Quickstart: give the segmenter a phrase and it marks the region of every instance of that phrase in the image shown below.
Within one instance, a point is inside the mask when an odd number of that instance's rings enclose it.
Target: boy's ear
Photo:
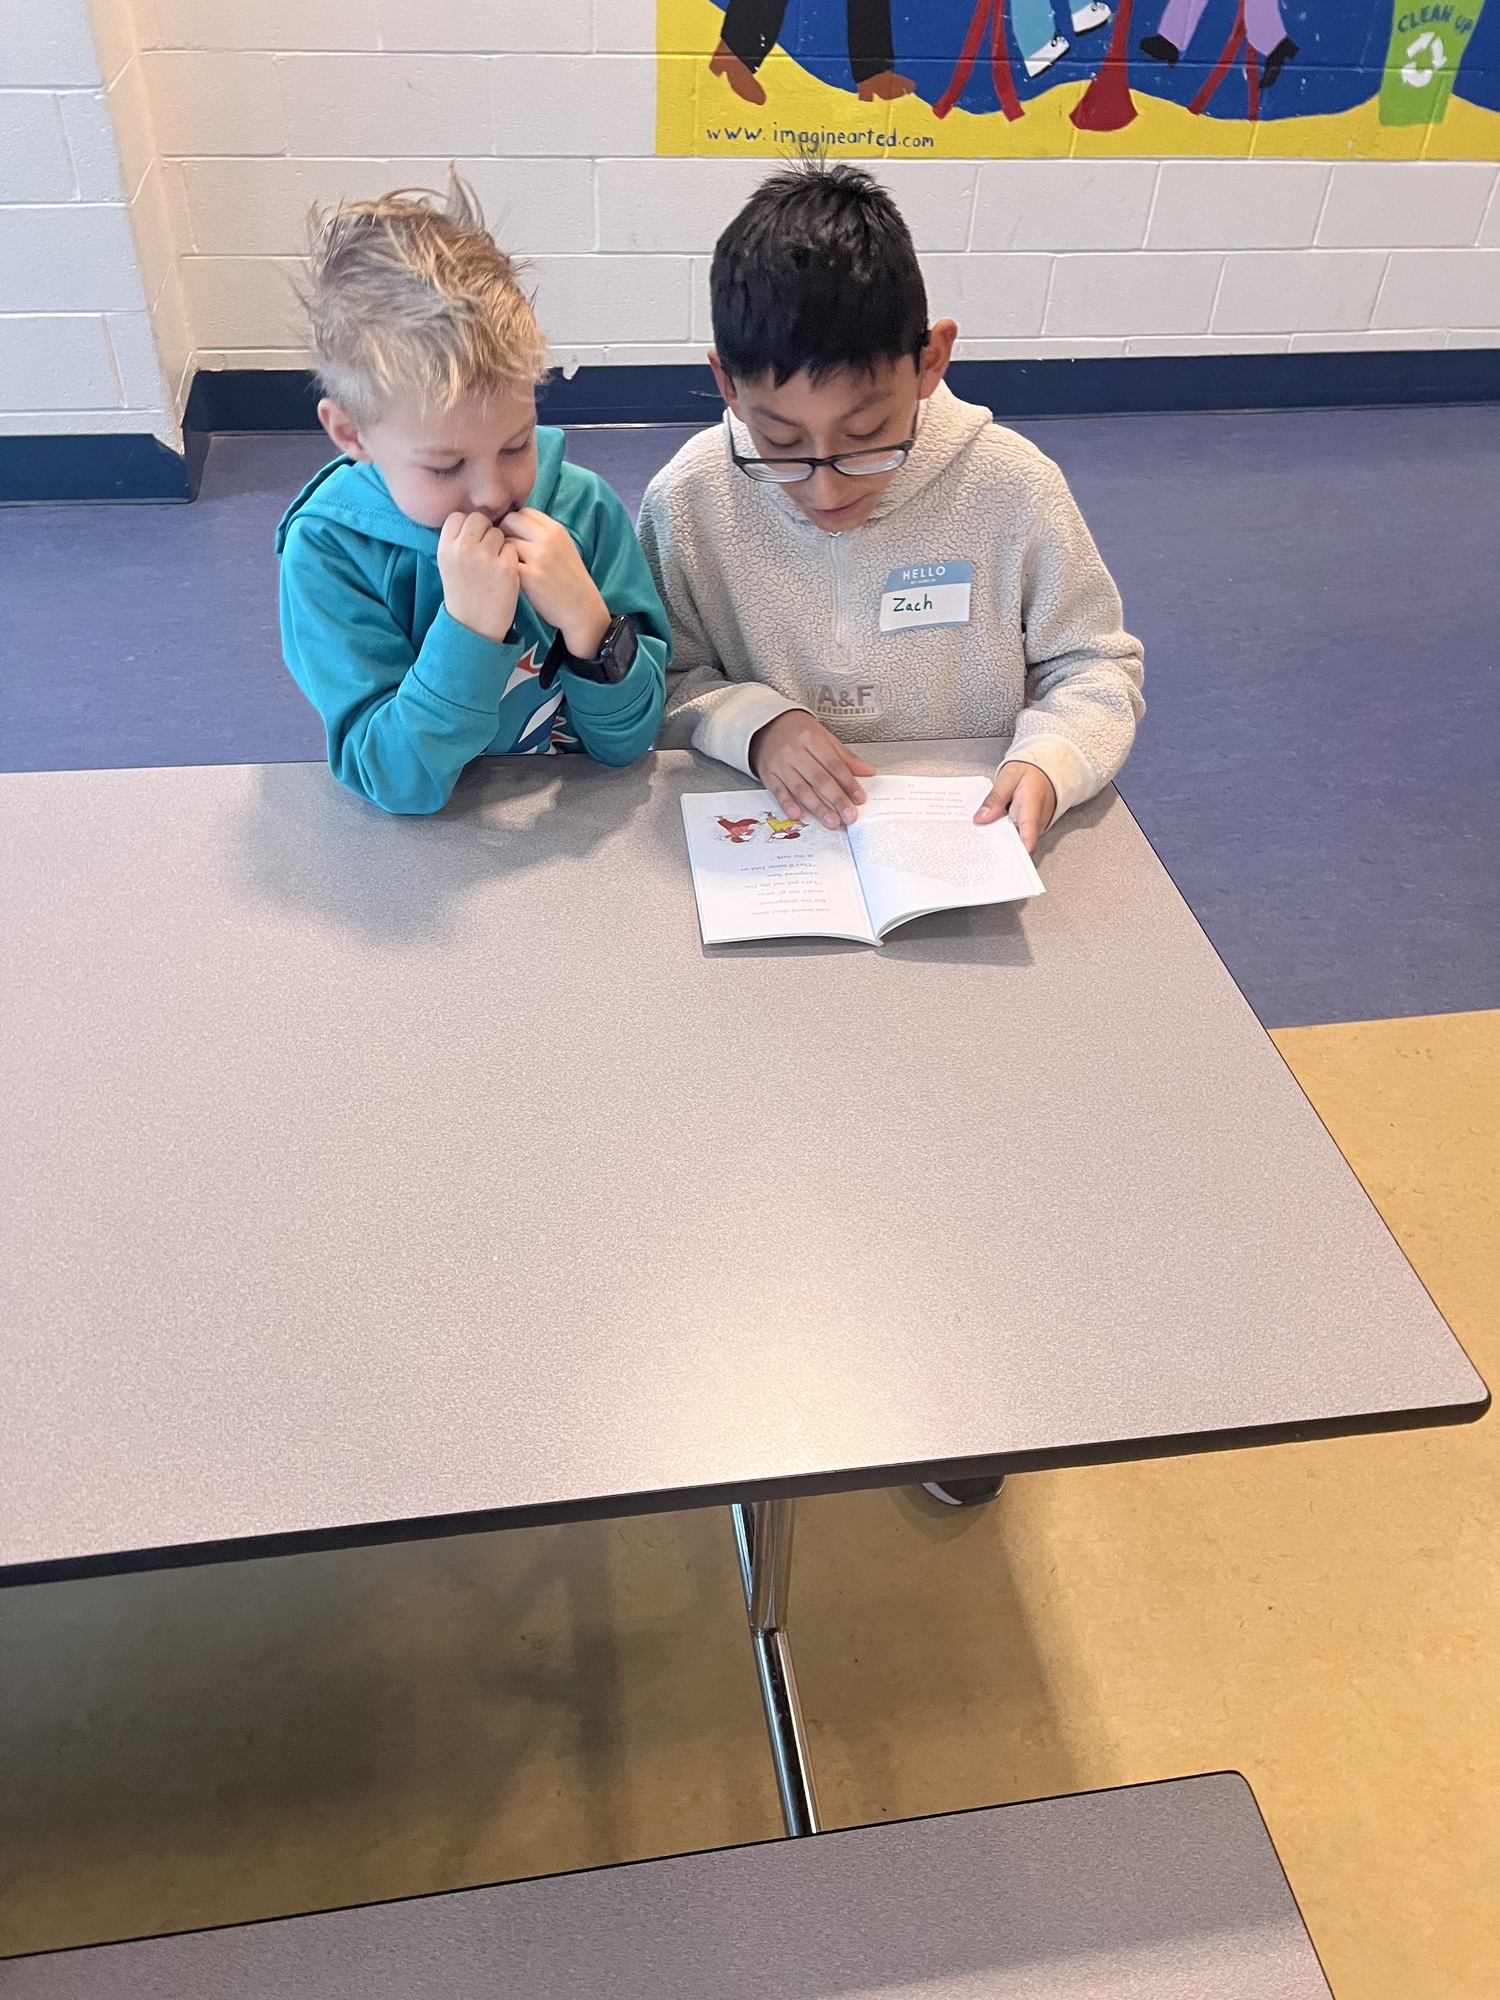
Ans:
[[[711,348],[708,352],[707,357],[721,395],[724,401],[737,418],[741,416],[736,387],[732,378],[722,366],[716,350]]]
[[[919,362],[919,396],[923,399],[930,397],[944,377],[951,358],[958,331],[957,323],[950,318],[936,321],[931,328]]]
[[[371,455],[362,438],[359,427],[345,409],[333,399],[325,397],[317,404],[317,413],[320,421],[331,440],[345,456],[364,463],[371,463]]]

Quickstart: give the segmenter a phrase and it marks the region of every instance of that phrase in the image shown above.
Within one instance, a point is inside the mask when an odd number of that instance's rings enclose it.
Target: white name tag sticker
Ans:
[[[972,564],[966,561],[947,560],[911,564],[892,571],[887,578],[881,599],[879,629],[883,633],[926,627],[969,623]]]

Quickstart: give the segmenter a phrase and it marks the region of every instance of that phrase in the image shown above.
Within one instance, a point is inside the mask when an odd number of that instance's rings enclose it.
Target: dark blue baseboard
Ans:
[[[1499,346],[1477,349],[956,362],[948,377],[958,395],[991,408],[1001,420],[1177,411],[1249,411],[1476,404],[1500,402]],[[186,453],[180,457],[147,435],[0,438],[0,501],[179,501],[194,498],[209,437],[216,432],[292,432],[318,429],[314,380],[302,370],[200,371],[193,384],[184,419]],[[555,374],[543,387],[539,400],[544,420],[559,425],[693,424],[714,421],[721,405],[707,365],[582,367],[570,378]]]
[[[185,502],[195,498],[208,443],[207,434],[186,437],[184,454],[179,455],[149,433],[0,437],[0,504],[47,502]]]
[[[1500,402],[1500,347],[1488,349],[983,361],[955,361],[948,375],[956,394],[991,408],[1004,419],[1170,411],[1234,411]],[[540,390],[539,405],[546,421],[558,424],[683,424],[715,420],[722,404],[706,363],[580,368],[570,379],[556,373]],[[188,405],[187,426],[208,431],[317,429],[316,396],[310,375],[226,370],[197,376]]]
[[[231,370],[197,371],[192,384],[184,414],[184,430],[206,433],[287,432],[318,430],[317,409],[319,397],[313,376],[304,370]]]
[[[1472,404],[1500,402],[1500,346],[1487,349],[1185,356],[957,362],[948,375],[955,394],[990,407],[1000,420],[1189,411],[1234,412]]]
[[[545,421],[556,424],[678,424],[714,421],[722,407],[710,368],[701,364],[580,368],[570,379],[557,372],[544,383],[537,398]],[[318,430],[317,391],[312,375],[301,371],[202,371],[194,379],[184,418],[185,428],[209,433]]]

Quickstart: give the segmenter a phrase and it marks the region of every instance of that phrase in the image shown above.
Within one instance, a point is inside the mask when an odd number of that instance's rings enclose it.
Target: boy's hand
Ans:
[[[1009,761],[1003,765],[989,794],[976,813],[975,822],[982,825],[992,823],[1006,814],[1014,821],[1028,851],[1033,853],[1039,839],[1050,823],[1056,809],[1056,792],[1051,781],[1039,767],[1019,761]]]
[[[831,829],[854,822],[866,796],[858,778],[876,775],[873,768],[851,752],[806,710],[788,710],[753,734],[750,746],[750,766],[762,785],[772,792],[787,817],[812,816]]]
[[[443,587],[444,603],[450,617],[479,635],[502,644],[514,622],[520,587],[520,570],[515,548],[485,514],[453,512],[441,529],[437,560]]]
[[[539,510],[528,507],[509,513],[501,523],[520,564],[520,588],[540,617],[558,629],[570,654],[584,661],[595,657],[611,623],[611,614],[586,567],[577,546],[566,527]]]

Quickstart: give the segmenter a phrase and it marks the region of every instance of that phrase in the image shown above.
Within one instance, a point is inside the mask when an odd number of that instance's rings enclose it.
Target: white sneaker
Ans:
[[[923,1482],[923,1490],[940,1502],[953,1507],[970,1507],[983,1504],[995,1498],[1004,1484],[1004,1475],[988,1477],[959,1478],[943,1482]]]
[[[1086,4],[1072,13],[1072,25],[1075,33],[1082,34],[1090,32],[1106,24],[1111,18],[1112,9],[1101,0],[1088,0]]]
[[[1055,35],[1045,46],[1034,54],[1024,57],[1024,67],[1028,78],[1034,78],[1055,64],[1067,51],[1069,43],[1059,35]]]

